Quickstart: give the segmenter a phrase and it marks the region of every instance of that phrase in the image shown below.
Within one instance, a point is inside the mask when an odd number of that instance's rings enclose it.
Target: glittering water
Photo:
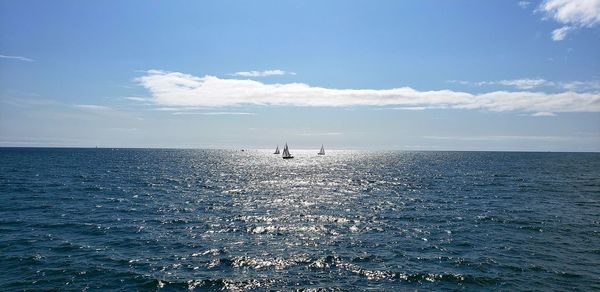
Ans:
[[[257,289],[283,290],[321,288],[337,290],[371,289],[382,290],[414,289],[549,290],[600,290],[600,154],[579,153],[379,152],[328,151],[326,156],[317,156],[315,151],[293,151],[294,160],[284,160],[268,151],[89,149],[16,149],[0,148],[0,290],[44,289],[118,289],[131,290],[162,289],[234,290]]]

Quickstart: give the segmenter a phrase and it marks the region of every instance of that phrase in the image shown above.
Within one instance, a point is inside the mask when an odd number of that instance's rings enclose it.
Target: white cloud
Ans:
[[[600,89],[600,81],[569,81],[565,82],[557,82],[557,86],[565,90],[576,91],[599,91]]]
[[[422,107],[397,107],[391,108],[389,109],[396,110],[401,110],[416,111],[420,111],[425,110],[428,108],[420,106]]]
[[[538,112],[534,113],[530,116],[538,117],[542,117],[555,116],[555,114],[551,112]]]
[[[550,87],[570,91],[584,92],[587,91],[596,91],[600,90],[600,81],[550,81],[539,78],[535,79],[525,78],[523,79],[504,80],[492,81],[481,81],[475,82],[460,80],[447,80],[448,83],[464,85],[485,86],[490,86],[497,85],[513,87],[519,89],[525,89],[527,90],[542,87]]]
[[[566,36],[570,31],[574,30],[574,27],[568,26],[564,26],[564,27],[557,29],[553,30],[552,33],[552,40],[556,41],[560,41],[564,40]]]
[[[0,58],[5,59],[12,59],[22,61],[30,62],[34,62],[34,60],[26,57],[18,56],[0,55]]]
[[[99,105],[85,104],[81,104],[79,105],[75,105],[75,107],[85,110],[95,110],[93,111],[102,110],[108,110],[112,109],[106,106]]]
[[[518,4],[521,8],[525,9],[532,3],[529,1],[519,1]]]
[[[464,85],[470,85],[474,83],[468,81],[462,80],[447,80],[446,82],[448,83]]]
[[[296,73],[292,72],[285,71],[277,69],[273,69],[275,70],[255,71],[243,71],[230,74],[231,76],[250,77],[265,77],[269,76],[286,75],[296,75]]]
[[[133,101],[148,101],[148,98],[146,97],[128,96],[130,97],[125,97],[125,99]]]
[[[461,80],[450,80],[446,82],[450,83],[464,85],[488,86],[493,85],[511,86],[520,89],[532,89],[537,87],[554,85],[553,83],[543,79],[530,79],[527,78],[523,79],[504,80],[492,81],[485,81],[473,82]]]
[[[245,112],[176,112],[172,114],[175,115],[255,115],[255,113]]]
[[[550,84],[546,80],[542,79],[517,79],[515,80],[504,80],[498,81],[498,85],[499,84],[507,86],[513,86],[519,89],[530,89]]]
[[[449,90],[419,91],[409,87],[386,89],[336,89],[312,86],[301,83],[268,84],[253,80],[223,79],[212,76],[199,77],[182,73],[153,70],[135,80],[150,92],[152,101],[156,106],[175,107],[217,107],[246,105],[339,107],[344,106],[386,106],[465,109],[484,109],[494,111],[557,112],[600,112],[600,93],[596,92],[579,93],[575,92],[550,93],[521,91],[500,91],[478,94]]]
[[[547,17],[553,19],[559,23],[563,24],[563,27],[557,29],[552,32],[552,39],[556,41],[563,40],[570,31],[580,28],[586,27],[590,28],[600,24],[600,0],[546,0],[542,3],[541,3],[538,9],[546,14]]]

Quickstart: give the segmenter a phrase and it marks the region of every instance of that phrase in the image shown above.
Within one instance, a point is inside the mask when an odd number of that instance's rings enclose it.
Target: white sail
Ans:
[[[319,155],[325,155],[325,151],[323,145],[322,146],[318,154]]]
[[[290,154],[289,149],[287,143],[286,143],[284,148],[282,156],[285,159],[292,158],[294,157]]]

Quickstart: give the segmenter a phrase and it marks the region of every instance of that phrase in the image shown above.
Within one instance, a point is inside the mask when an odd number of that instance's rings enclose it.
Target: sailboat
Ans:
[[[325,155],[325,151],[323,145],[322,146],[319,152],[318,151],[318,155]]]
[[[280,154],[280,151],[277,144],[277,147],[274,153],[272,154]]]
[[[294,158],[290,153],[288,147],[287,143],[286,143],[283,151],[282,158],[285,159],[289,159]]]

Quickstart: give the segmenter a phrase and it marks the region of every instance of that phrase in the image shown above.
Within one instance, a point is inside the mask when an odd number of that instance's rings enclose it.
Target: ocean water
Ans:
[[[186,290],[297,290],[323,288],[329,290],[600,290],[600,153],[415,152],[380,152],[328,151],[326,156],[318,157],[315,151],[291,151],[297,158],[287,161],[269,151],[125,149],[52,149],[0,148],[0,290]]]

